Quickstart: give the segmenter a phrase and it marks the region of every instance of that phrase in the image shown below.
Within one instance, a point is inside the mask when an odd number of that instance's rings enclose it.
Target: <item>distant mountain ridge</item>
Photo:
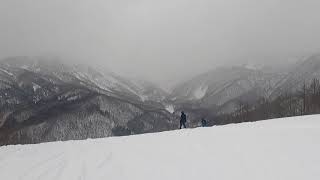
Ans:
[[[313,55],[296,64],[289,64],[285,71],[273,71],[271,72],[262,68],[253,68],[249,66],[228,67],[220,68],[207,72],[181,84],[174,88],[169,98],[179,108],[187,106],[195,108],[216,109],[217,106],[220,112],[229,112],[235,110],[237,102],[242,101],[253,103],[261,97],[273,99],[284,93],[295,92],[301,89],[304,83],[309,83],[315,78],[320,78],[320,55]]]
[[[24,69],[36,73],[43,75],[49,76],[53,76],[61,81],[69,83],[77,83],[89,85],[96,90],[98,89],[106,91],[112,93],[122,93],[123,95],[127,95],[138,100],[145,101],[149,98],[156,99],[160,100],[165,98],[166,95],[165,92],[151,83],[145,81],[139,80],[134,81],[122,77],[114,73],[101,68],[94,68],[89,66],[83,65],[71,65],[65,64],[61,62],[63,60],[51,59],[43,59],[43,57],[32,58],[28,57],[15,57],[13,58],[8,58],[2,61],[0,71],[6,72],[11,69]],[[159,91],[152,94],[151,90],[155,90]]]

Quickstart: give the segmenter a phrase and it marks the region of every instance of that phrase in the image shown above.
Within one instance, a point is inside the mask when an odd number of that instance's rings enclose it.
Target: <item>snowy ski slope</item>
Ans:
[[[249,123],[238,124],[216,127],[191,129],[126,137],[117,137],[93,140],[46,143],[37,145],[23,145],[0,147],[0,180],[172,180],[278,180],[320,180],[320,115],[309,116],[279,119]]]

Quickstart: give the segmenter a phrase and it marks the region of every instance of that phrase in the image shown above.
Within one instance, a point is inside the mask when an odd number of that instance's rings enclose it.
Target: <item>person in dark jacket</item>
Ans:
[[[187,118],[186,114],[182,111],[181,113],[180,124],[180,130],[182,127],[182,125],[185,129],[186,127],[186,122]]]
[[[207,127],[207,120],[203,118],[202,117],[201,123],[202,127]]]

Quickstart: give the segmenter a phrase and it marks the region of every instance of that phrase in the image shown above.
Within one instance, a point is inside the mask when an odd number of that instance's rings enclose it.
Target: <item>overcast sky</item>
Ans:
[[[0,0],[0,57],[23,55],[33,56],[40,55],[55,55],[76,61],[106,66],[122,74],[136,76],[141,76],[165,86],[167,82],[171,83],[222,65],[239,64],[248,62],[283,61],[294,56],[309,53],[320,52],[320,0],[315,0]]]

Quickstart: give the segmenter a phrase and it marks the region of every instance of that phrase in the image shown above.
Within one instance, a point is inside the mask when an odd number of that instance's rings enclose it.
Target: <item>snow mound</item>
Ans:
[[[0,179],[7,180],[16,180],[20,179],[29,180],[39,179],[44,180],[95,180],[116,179],[145,180],[149,179],[158,180],[168,179],[173,180],[193,180],[197,179],[206,180],[218,179],[222,180],[271,180],[275,179],[292,180],[318,180],[320,176],[320,115],[278,119],[253,123],[238,124],[208,128],[200,128],[125,137],[119,137],[91,140],[47,143],[36,145],[23,145],[0,147]]]

